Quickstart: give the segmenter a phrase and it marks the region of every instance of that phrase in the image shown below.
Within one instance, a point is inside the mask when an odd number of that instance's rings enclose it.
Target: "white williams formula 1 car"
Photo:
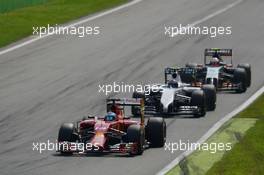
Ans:
[[[194,87],[190,84],[182,83],[180,75],[181,73],[189,70],[184,68],[179,69],[175,68],[165,68],[165,84],[161,84],[153,86],[152,88],[148,90],[149,94],[137,92],[133,92],[133,98],[145,98],[145,114],[172,115],[178,115],[187,114],[193,115],[196,117],[200,117],[205,116],[207,110],[214,110],[216,105],[216,88],[212,85],[205,85],[201,87]],[[140,109],[136,107],[132,107],[132,115],[139,115]]]

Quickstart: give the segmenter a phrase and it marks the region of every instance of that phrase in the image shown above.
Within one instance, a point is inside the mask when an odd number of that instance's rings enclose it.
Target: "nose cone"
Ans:
[[[163,112],[168,112],[169,105],[173,103],[174,100],[175,90],[171,88],[166,89],[168,88],[164,89],[163,88],[163,92],[161,98],[161,103],[163,107]]]
[[[103,149],[105,144],[106,140],[105,134],[102,132],[96,132],[94,136],[91,140],[91,144],[96,147],[99,147],[99,150]]]
[[[105,146],[106,138],[105,133],[108,131],[110,124],[106,123],[103,121],[99,121],[99,122],[95,124],[94,128],[95,134],[91,140],[91,144],[95,146],[95,147],[99,147],[99,149],[103,149]]]

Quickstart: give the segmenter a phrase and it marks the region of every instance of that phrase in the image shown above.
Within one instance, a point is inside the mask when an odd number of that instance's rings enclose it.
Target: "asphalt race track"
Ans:
[[[177,150],[173,155],[163,148],[146,150],[143,156],[133,157],[114,155],[84,155],[68,157],[60,156],[51,151],[46,151],[41,154],[36,151],[32,151],[32,142],[44,142],[48,140],[54,141],[57,137],[59,127],[62,122],[76,121],[86,114],[105,114],[105,95],[98,93],[98,85],[115,82],[140,83],[158,83],[163,81],[163,67],[174,65],[183,65],[187,62],[202,62],[203,49],[207,47],[234,48],[234,64],[247,62],[252,65],[252,85],[245,94],[222,93],[218,95],[217,111],[208,113],[205,117],[197,119],[182,117],[166,118],[168,136],[167,141],[174,142],[181,140],[195,142],[216,122],[241,104],[264,84],[263,70],[264,62],[264,29],[264,0],[246,0],[225,12],[204,22],[198,26],[232,26],[232,36],[222,36],[214,38],[200,35],[192,36],[178,36],[174,38],[169,38],[164,35],[164,26],[169,25],[190,24],[225,7],[234,1],[224,0],[143,0],[142,2],[87,23],[85,25],[101,26],[101,35],[82,38],[71,36],[54,36],[46,38],[0,56],[0,142],[0,175],[23,174],[27,175],[62,174],[100,174],[115,175],[156,174],[182,152]],[[130,94],[121,94],[122,97]]]

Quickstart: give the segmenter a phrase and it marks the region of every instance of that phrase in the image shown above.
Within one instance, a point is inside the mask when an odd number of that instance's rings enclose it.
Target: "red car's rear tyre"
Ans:
[[[149,118],[148,123],[147,121],[146,132],[146,137],[149,142],[150,142],[152,148],[153,147],[163,147],[165,143],[166,139],[166,124],[164,119],[159,117],[154,117],[156,118]]]

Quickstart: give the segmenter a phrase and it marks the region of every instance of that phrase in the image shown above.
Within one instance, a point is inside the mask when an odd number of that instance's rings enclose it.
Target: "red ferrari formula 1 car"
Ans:
[[[123,153],[133,155],[141,155],[146,147],[163,147],[166,140],[166,124],[163,118],[149,118],[145,125],[144,110],[144,100],[140,99],[107,99],[107,114],[103,117],[97,116],[87,117],[82,120],[77,122],[75,126],[73,123],[65,123],[61,125],[58,136],[59,150],[62,154],[66,154],[90,152],[106,152]],[[140,121],[134,120],[125,116],[125,106],[141,106],[141,116]]]

